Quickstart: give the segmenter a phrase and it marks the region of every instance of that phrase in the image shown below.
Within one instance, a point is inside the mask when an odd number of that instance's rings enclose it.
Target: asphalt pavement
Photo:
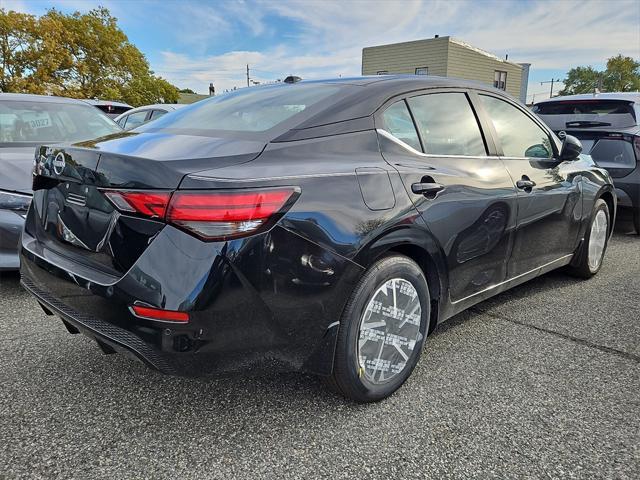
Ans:
[[[421,361],[404,387],[388,400],[372,405],[355,405],[325,390],[317,378],[302,374],[237,375],[192,379],[163,376],[122,355],[102,355],[94,343],[81,335],[69,335],[59,320],[45,316],[35,302],[19,287],[17,275],[0,276],[0,478],[75,478],[82,479],[169,478],[192,479],[431,478],[637,478],[640,471],[640,238],[626,234],[622,224],[610,244],[601,273],[586,282],[554,272],[491,299],[441,325],[427,341]]]

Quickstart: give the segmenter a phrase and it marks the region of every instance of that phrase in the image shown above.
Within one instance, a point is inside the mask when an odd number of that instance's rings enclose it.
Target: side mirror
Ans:
[[[565,135],[564,137],[562,146],[560,154],[560,160],[565,161],[571,161],[577,159],[582,151],[582,145],[580,141],[575,137],[570,135]]]

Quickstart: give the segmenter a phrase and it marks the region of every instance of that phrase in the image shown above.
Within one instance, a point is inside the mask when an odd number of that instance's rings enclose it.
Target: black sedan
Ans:
[[[19,238],[30,201],[34,152],[36,145],[46,142],[75,142],[122,131],[119,127],[101,112],[83,101],[59,97],[23,94],[0,93],[0,270],[17,270],[19,266]]]
[[[69,332],[90,335],[106,353],[125,352],[166,373],[192,375],[231,369],[265,367],[302,370],[323,376],[331,388],[359,402],[385,399],[407,379],[418,361],[426,337],[440,322],[493,295],[561,266],[585,279],[599,272],[610,235],[617,200],[609,174],[580,153],[580,143],[569,135],[562,143],[538,118],[502,92],[482,85],[446,78],[387,76],[310,82],[250,88],[196,103],[134,130],[64,147],[41,146],[37,153],[32,201],[22,238],[22,283],[48,313],[60,316]]]

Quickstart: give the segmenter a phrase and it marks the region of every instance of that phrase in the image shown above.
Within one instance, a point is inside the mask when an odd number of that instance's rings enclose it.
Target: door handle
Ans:
[[[535,182],[531,180],[525,175],[523,175],[521,180],[518,180],[516,183],[517,188],[520,189],[530,192],[532,189],[536,184]]]
[[[433,182],[420,182],[411,184],[411,189],[413,193],[417,194],[421,194],[427,196],[435,196],[439,192],[445,189],[445,186],[441,184]]]

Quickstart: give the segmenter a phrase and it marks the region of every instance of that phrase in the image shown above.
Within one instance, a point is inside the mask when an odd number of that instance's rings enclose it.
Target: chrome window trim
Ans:
[[[416,150],[412,147],[406,143],[396,137],[389,132],[381,128],[377,128],[376,131],[377,133],[390,140],[414,154],[422,157],[431,158],[465,158],[488,159],[496,159],[500,157],[496,156],[488,155],[480,156],[461,155],[439,154],[430,154],[421,152]]]
[[[525,160],[532,161],[530,160],[539,161],[559,161],[557,158],[553,157],[527,157],[505,156],[499,156],[499,158],[507,160]]]

